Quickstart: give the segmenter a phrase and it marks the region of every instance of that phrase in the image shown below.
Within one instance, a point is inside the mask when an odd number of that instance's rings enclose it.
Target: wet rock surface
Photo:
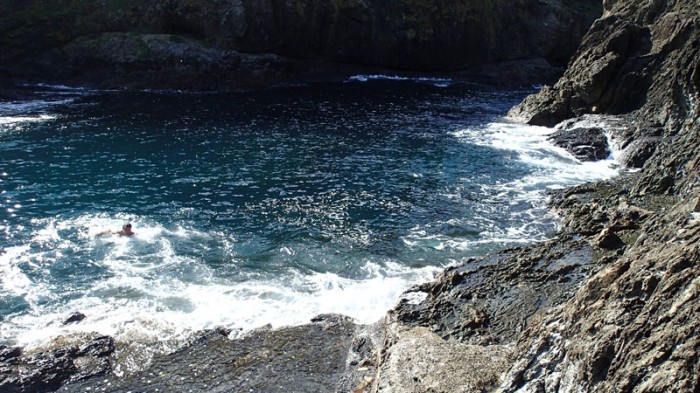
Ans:
[[[110,356],[114,351],[114,343],[111,337],[102,336],[94,338],[82,345],[61,345],[56,349],[34,352],[26,352],[16,347],[0,347],[0,389],[4,392],[42,392],[55,391],[65,384],[107,374],[112,370]]]
[[[624,113],[624,118],[633,125],[619,135],[624,149],[622,160],[629,165],[644,168],[638,175],[600,184],[577,187],[563,192],[553,199],[554,208],[563,214],[565,231],[582,234],[613,259],[583,284],[572,299],[537,323],[532,324],[519,336],[514,364],[500,388],[505,392],[580,391],[623,392],[688,392],[700,389],[697,373],[700,369],[699,344],[698,270],[700,231],[694,210],[700,190],[700,135],[700,110],[697,104],[700,93],[700,28],[699,5],[695,2],[667,1],[607,1],[605,16],[594,25],[565,75],[555,86],[529,98],[510,113],[535,124],[550,124],[568,117],[590,112]],[[591,81],[583,68],[591,68],[599,81]]]
[[[589,113],[619,114],[618,120],[605,125],[616,147],[623,151],[621,161],[643,171],[601,183],[584,185],[553,193],[550,206],[562,216],[562,245],[547,243],[497,254],[482,261],[498,261],[481,267],[474,260],[445,272],[436,283],[424,285],[425,293],[418,301],[405,301],[395,311],[397,324],[406,329],[425,329],[445,339],[439,345],[477,344],[481,351],[494,354],[494,365],[503,360],[497,355],[503,343],[513,343],[509,369],[497,378],[498,371],[475,370],[491,377],[488,382],[456,390],[447,382],[408,386],[399,391],[476,391],[531,392],[570,391],[599,392],[688,392],[700,390],[699,324],[700,220],[696,211],[700,192],[700,108],[700,45],[700,4],[677,1],[605,1],[607,14],[594,24],[563,78],[554,87],[546,87],[510,112],[512,117],[535,124],[552,126],[574,116],[573,124],[590,121],[579,116]],[[527,280],[536,270],[527,255],[547,255],[558,247],[566,249],[575,245],[590,247],[589,264],[574,270],[587,275],[567,291],[553,292],[561,283],[550,279],[546,289],[537,287],[547,276]],[[403,359],[420,359],[422,348],[412,353],[399,328],[390,328],[386,346],[387,359],[380,367],[381,374],[400,373],[400,367],[391,362],[391,347],[399,345],[411,354],[403,354]],[[551,302],[535,307],[528,292],[532,288]],[[450,369],[453,364],[435,361],[435,373]],[[517,329],[511,320],[524,322]],[[504,273],[488,278],[496,269]],[[574,130],[565,123],[557,127]],[[519,296],[508,297],[509,290]]]
[[[697,280],[699,255],[700,227],[689,220],[687,203],[681,202],[662,214],[649,218],[646,227],[629,250],[616,261],[591,278],[566,306],[523,334],[519,341],[520,360],[511,371],[504,390],[509,392],[572,387],[576,386],[586,391],[693,391],[698,389],[697,372],[700,362],[696,352],[700,341],[698,334],[698,305],[693,300],[698,294]]]
[[[457,267],[447,269],[436,281],[415,287],[408,291],[390,315],[405,326],[421,326],[429,329],[444,339],[483,345],[513,343],[519,333],[538,313],[563,303],[573,297],[574,292],[585,278],[589,277],[596,268],[593,248],[585,241],[564,237],[535,246],[508,250],[480,259],[473,259]],[[415,303],[407,299],[425,297],[423,301]]]
[[[551,134],[548,139],[555,145],[564,148],[576,157],[579,161],[596,161],[605,159],[610,155],[611,151],[608,144],[604,129],[597,127],[592,127],[588,128],[582,128],[560,129]]]
[[[374,379],[378,338],[382,334],[378,326],[357,326],[349,318],[337,315],[321,315],[307,325],[277,329],[263,328],[252,332],[239,339],[228,339],[225,329],[203,332],[188,345],[173,353],[155,359],[148,369],[120,378],[113,376],[102,376],[68,384],[60,388],[60,392],[108,391],[112,392],[167,391],[228,392],[236,391],[277,392],[352,391],[360,386],[360,392]]]
[[[62,323],[65,325],[67,324],[80,322],[86,318],[85,314],[78,312],[76,312],[72,314]]]

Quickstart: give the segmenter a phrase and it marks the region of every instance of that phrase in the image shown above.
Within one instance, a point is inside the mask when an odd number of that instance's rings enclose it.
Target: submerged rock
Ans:
[[[80,312],[76,312],[72,314],[63,322],[63,326],[71,323],[79,322],[85,319],[86,318],[85,314],[84,314]]]

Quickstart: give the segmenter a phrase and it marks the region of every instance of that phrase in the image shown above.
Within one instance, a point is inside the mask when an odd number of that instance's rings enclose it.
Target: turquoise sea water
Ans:
[[[96,331],[126,341],[163,341],[184,337],[189,331],[222,325],[242,331],[270,323],[274,326],[303,323],[318,313],[341,312],[366,323],[378,320],[410,285],[428,280],[445,266],[504,247],[545,239],[554,233],[558,221],[544,209],[546,190],[616,175],[610,162],[583,165],[545,141],[550,129],[514,125],[503,118],[508,109],[532,91],[503,91],[443,80],[393,80],[358,77],[344,83],[304,85],[241,93],[207,94],[180,92],[102,92],[56,87],[36,87],[44,96],[24,102],[0,103],[0,344],[36,345],[59,334]],[[124,222],[134,223],[135,237],[95,236],[100,230],[119,229]],[[80,324],[61,324],[75,310],[88,316]]]

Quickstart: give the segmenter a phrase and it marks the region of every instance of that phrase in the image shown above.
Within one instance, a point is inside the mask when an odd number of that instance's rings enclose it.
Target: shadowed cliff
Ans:
[[[489,75],[494,83],[540,83],[557,77],[592,22],[602,11],[599,1],[458,1],[298,0],[285,2],[266,0],[151,0],[147,1],[111,0],[100,2],[51,0],[47,1],[0,1],[0,49],[0,60],[6,72],[17,78],[85,83],[107,87],[131,86],[142,87],[181,87],[197,89],[222,89],[233,86],[259,86],[294,78],[339,73],[339,64],[379,67],[411,71],[471,71]],[[504,72],[495,75],[496,62]]]

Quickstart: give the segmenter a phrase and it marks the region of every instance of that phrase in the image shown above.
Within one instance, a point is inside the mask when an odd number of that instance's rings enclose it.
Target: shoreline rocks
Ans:
[[[230,339],[220,331],[215,330],[202,332],[187,345],[173,353],[156,357],[148,369],[118,378],[113,375],[106,375],[65,385],[57,391],[64,392],[80,392],[91,390],[117,392],[140,391],[262,391],[267,392],[362,391],[373,381],[376,370],[378,345],[383,334],[380,325],[358,326],[346,317],[338,315],[320,315],[306,325],[274,329],[253,330],[239,339]]]
[[[606,159],[611,153],[611,152],[604,129],[599,127],[590,127],[588,128],[567,128],[559,129],[549,136],[547,139],[557,146],[565,149],[575,156],[580,161],[596,161]]]
[[[111,357],[115,349],[113,338],[106,336],[101,336],[89,340],[81,345],[63,345],[59,344],[57,348],[36,352],[25,351],[17,347],[0,346],[0,386],[4,392],[43,392],[56,391],[64,385],[100,376],[106,375],[112,371]]]
[[[554,204],[573,213],[563,219],[566,230],[577,232],[582,230],[576,217],[590,217],[593,225],[586,235],[599,245],[608,246],[609,235],[616,235],[626,246],[608,249],[616,254],[613,260],[584,284],[573,299],[539,323],[531,325],[517,341],[519,358],[500,389],[505,392],[526,392],[575,389],[587,391],[693,391],[698,389],[696,371],[700,365],[696,350],[699,341],[698,308],[686,300],[697,296],[697,283],[700,233],[691,213],[695,199],[700,192],[700,180],[697,175],[700,164],[698,128],[700,124],[700,110],[697,103],[700,96],[699,59],[700,20],[698,4],[676,1],[606,2],[606,14],[590,31],[568,70],[556,85],[530,97],[511,111],[511,115],[535,124],[546,124],[586,113],[622,113],[634,126],[619,134],[624,150],[622,160],[642,169],[636,176],[610,186],[611,193],[595,195],[591,186],[566,191]]]

